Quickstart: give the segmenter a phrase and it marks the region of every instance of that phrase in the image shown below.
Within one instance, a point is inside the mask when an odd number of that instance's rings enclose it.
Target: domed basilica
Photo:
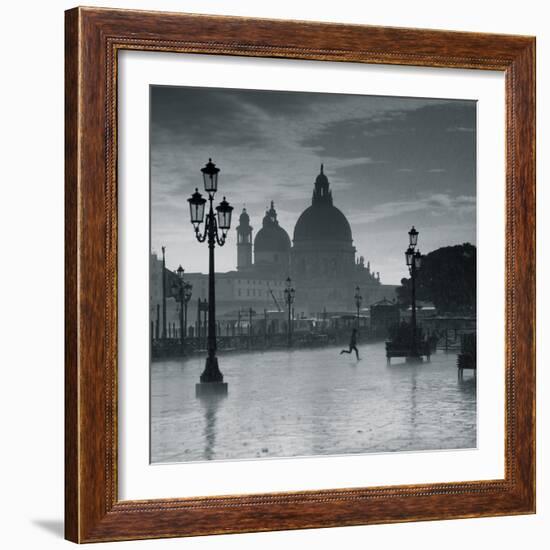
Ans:
[[[360,286],[364,307],[386,296],[392,297],[396,288],[392,285],[381,285],[379,274],[371,272],[369,264],[365,265],[363,256],[357,259],[350,225],[346,217],[334,204],[329,182],[321,164],[321,170],[315,181],[311,204],[300,215],[294,228],[292,244],[287,232],[279,224],[273,200],[264,217],[261,228],[253,239],[253,228],[250,224],[250,217],[246,209],[241,212],[237,229],[238,273],[243,276],[284,281],[289,275],[296,290],[294,307],[297,315],[316,315],[324,311],[353,311],[355,287]]]

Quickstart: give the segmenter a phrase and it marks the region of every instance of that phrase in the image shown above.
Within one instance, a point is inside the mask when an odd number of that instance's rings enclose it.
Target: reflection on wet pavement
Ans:
[[[173,462],[323,455],[380,452],[472,448],[476,446],[476,380],[470,373],[459,379],[456,367],[456,354],[433,354],[431,362],[419,365],[394,362],[387,366],[383,343],[361,345],[361,361],[339,355],[339,348],[308,349],[226,354],[220,356],[220,367],[229,386],[227,397],[195,398],[195,385],[204,366],[202,357],[154,362],[151,367],[151,454],[152,462]]]

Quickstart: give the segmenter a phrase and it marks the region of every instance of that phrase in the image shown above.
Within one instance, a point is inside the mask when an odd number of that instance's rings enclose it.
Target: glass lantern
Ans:
[[[204,220],[205,205],[206,201],[198,191],[197,187],[194,194],[188,200],[190,207],[190,212],[191,222],[194,226],[198,227]]]
[[[220,171],[212,161],[210,157],[209,161],[201,171],[203,175],[204,184],[204,188],[207,193],[212,194],[216,193],[217,189],[218,179],[218,174]]]
[[[220,229],[224,232],[228,231],[230,227],[231,223],[231,218],[233,207],[228,203],[224,197],[220,204],[216,208],[217,213],[218,217],[218,225]]]
[[[410,247],[405,251],[406,265],[409,267],[411,267],[413,262],[414,252],[414,250]]]
[[[415,268],[418,269],[421,267],[422,259],[422,257],[420,251],[417,251],[414,255],[414,260]]]
[[[409,232],[409,236],[410,246],[414,248],[417,245],[418,237],[419,232],[416,230],[414,226],[413,226]]]

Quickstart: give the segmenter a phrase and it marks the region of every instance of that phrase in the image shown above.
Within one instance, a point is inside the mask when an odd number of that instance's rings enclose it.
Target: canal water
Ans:
[[[339,355],[340,347],[223,354],[219,356],[220,368],[228,385],[228,397],[199,398],[195,397],[195,385],[204,367],[204,358],[198,356],[188,359],[156,361],[151,364],[151,462],[156,463],[365,453],[476,448],[476,379],[468,371],[459,379],[456,366],[456,355],[437,352],[428,363],[411,365],[398,358],[387,365],[383,343],[360,345],[361,362],[348,355]]]

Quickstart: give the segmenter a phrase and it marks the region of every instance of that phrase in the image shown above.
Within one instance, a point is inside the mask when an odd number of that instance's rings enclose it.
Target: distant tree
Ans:
[[[417,273],[416,295],[417,300],[433,302],[439,313],[475,313],[476,305],[476,247],[468,242],[464,244],[439,248],[422,257],[422,264]],[[411,278],[404,278],[397,290],[398,298],[401,305],[406,306],[410,304],[411,294]]]

